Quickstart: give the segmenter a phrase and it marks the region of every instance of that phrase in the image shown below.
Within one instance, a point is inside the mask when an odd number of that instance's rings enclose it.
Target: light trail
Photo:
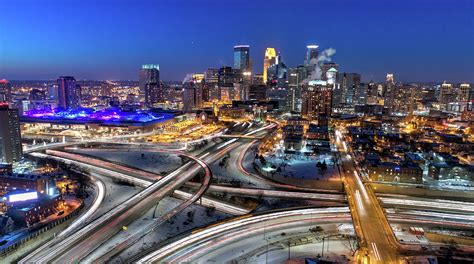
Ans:
[[[307,209],[293,210],[267,214],[227,220],[222,223],[214,224],[208,227],[202,228],[197,231],[193,231],[190,235],[163,247],[138,260],[138,263],[147,263],[169,261],[169,257],[173,255],[178,255],[182,252],[187,254],[194,249],[188,248],[208,241],[212,241],[216,239],[215,237],[236,229],[240,227],[249,226],[265,223],[272,220],[278,220],[301,216],[311,219],[323,219],[326,217],[333,217],[332,213],[342,214],[341,213],[348,215],[349,211],[348,207],[340,207],[338,208],[316,209]],[[207,244],[203,244],[203,249],[208,250]],[[176,259],[171,258],[173,263],[177,263]],[[235,234],[229,236],[236,238]]]

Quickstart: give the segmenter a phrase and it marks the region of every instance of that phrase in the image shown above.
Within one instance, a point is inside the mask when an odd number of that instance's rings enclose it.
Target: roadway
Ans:
[[[161,179],[120,205],[114,208],[102,216],[71,235],[60,240],[55,239],[58,243],[45,250],[29,256],[20,261],[21,263],[38,262],[44,263],[53,261],[59,263],[64,263],[77,262],[115,234],[120,231],[122,227],[129,224],[140,216],[160,200],[170,194],[195,175],[202,167],[207,175],[211,173],[206,164],[202,161],[191,156],[187,156],[197,163],[192,165],[188,163]]]
[[[248,215],[224,221],[196,230],[176,241],[165,245],[154,251],[145,253],[138,259],[137,263],[160,263],[164,262],[171,263],[183,263],[191,260],[196,261],[201,259],[204,263],[205,259],[214,258],[218,255],[230,257],[226,253],[226,246],[238,243],[245,244],[245,240],[253,237],[265,235],[267,232],[271,232],[277,230],[281,233],[284,229],[302,226],[310,227],[316,225],[332,223],[350,223],[350,218],[349,209],[346,207],[338,207],[336,208],[315,208],[291,210],[279,212],[267,213],[259,215]],[[223,263],[232,259],[219,259],[218,262]]]
[[[214,192],[227,193],[235,195],[251,197],[266,197],[292,199],[305,199],[325,201],[331,201],[345,203],[345,198],[343,194],[333,193],[325,193],[328,191],[322,190],[318,190],[307,188],[300,188],[289,185],[280,184],[267,180],[272,184],[281,188],[281,189],[286,188],[290,190],[274,190],[258,188],[240,188],[217,185],[210,185],[207,191]],[[142,187],[147,187],[157,180],[161,179],[162,176],[157,174],[129,167],[89,156],[80,155],[53,150],[47,150],[48,154],[92,165],[103,168],[107,168],[119,173],[124,174],[138,178],[139,179],[129,182]],[[142,152],[167,152],[162,150],[140,149],[135,149],[129,149],[129,150]],[[191,188],[199,188],[200,184],[192,182],[188,182],[184,185]],[[100,151],[113,151],[113,149],[105,149],[101,148]],[[95,149],[87,148],[88,151],[93,151]],[[127,181],[131,181],[128,177]],[[308,192],[309,189],[313,192]]]
[[[35,262],[51,262],[66,263],[79,261],[90,253],[115,234],[120,231],[122,227],[127,225],[136,219],[157,202],[171,193],[193,177],[203,167],[206,174],[211,174],[205,162],[212,162],[223,156],[226,152],[238,145],[237,139],[232,139],[216,147],[217,152],[213,154],[208,153],[201,155],[201,158],[208,156],[204,161],[189,155],[187,157],[193,159],[197,164],[191,165],[189,162],[173,172],[162,178],[128,200],[76,232],[60,241],[53,246],[35,255],[29,255],[20,261],[22,263],[34,261]],[[247,133],[244,135],[251,135],[274,126],[274,125],[263,127]]]
[[[362,242],[361,244],[362,248],[358,255],[362,258],[368,257],[371,263],[401,263],[400,255],[398,249],[398,242],[373,191],[362,183],[351,155],[349,154],[347,143],[345,143],[340,131],[336,131],[336,145],[341,157],[341,169],[344,176],[344,182],[348,200],[350,205],[356,232]]]
[[[73,164],[90,171],[91,172],[99,173],[110,178],[126,182],[144,188],[146,188],[153,184],[157,179],[161,179],[161,176],[156,174],[131,168],[114,163],[70,153],[59,151],[47,150],[51,154],[35,153],[30,153],[30,155],[39,158],[47,158],[68,164]],[[210,198],[202,197],[200,200],[200,204],[207,207],[211,207],[222,212],[233,215],[242,215],[250,212],[247,209]],[[193,195],[187,191],[175,190],[172,194],[173,197],[180,199],[185,200]],[[196,182],[193,187],[200,186]]]

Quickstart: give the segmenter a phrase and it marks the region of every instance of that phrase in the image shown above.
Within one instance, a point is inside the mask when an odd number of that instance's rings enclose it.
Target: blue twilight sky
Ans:
[[[338,50],[332,59],[340,64],[342,71],[361,73],[364,80],[382,80],[387,72],[394,72],[397,81],[433,81],[474,82],[474,0],[252,0],[42,0],[0,0],[0,79],[47,79],[56,78],[60,75],[72,75],[80,79],[137,79],[139,66],[146,63],[160,63],[162,80],[182,80],[186,73],[202,72],[209,67],[218,67],[233,64],[233,46],[237,44],[250,44],[254,72],[261,73],[264,49],[270,46],[277,49],[288,66],[292,67],[303,63],[306,44],[317,43],[322,49],[332,47]]]

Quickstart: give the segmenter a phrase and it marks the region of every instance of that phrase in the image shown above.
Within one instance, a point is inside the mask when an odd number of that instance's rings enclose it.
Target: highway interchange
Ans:
[[[235,137],[228,136],[222,141],[193,154],[180,150],[143,146],[123,142],[124,138],[120,138],[120,144],[131,151],[152,152],[163,152],[188,158],[185,164],[166,175],[161,175],[114,163],[88,155],[79,154],[60,148],[88,143],[95,144],[105,143],[96,141],[66,142],[37,146],[29,150],[31,157],[46,158],[79,166],[89,171],[97,191],[97,197],[92,205],[65,230],[49,241],[23,258],[20,263],[42,262],[67,263],[79,262],[117,234],[121,229],[139,218],[142,214],[169,195],[182,200],[181,204],[153,223],[137,231],[129,238],[123,241],[115,248],[95,259],[100,262],[109,260],[142,237],[158,228],[163,223],[193,203],[213,208],[237,218],[216,223],[211,226],[183,234],[178,240],[149,249],[144,253],[134,256],[133,260],[140,262],[170,261],[174,263],[184,261],[203,262],[210,259],[229,261],[240,256],[227,253],[245,245],[242,241],[269,232],[319,224],[340,224],[353,223],[355,231],[360,240],[361,249],[355,254],[355,259],[372,263],[403,263],[403,255],[422,250],[419,245],[400,243],[391,227],[390,223],[400,223],[426,225],[437,224],[452,228],[474,228],[471,220],[474,209],[473,203],[456,201],[429,201],[419,198],[384,195],[378,198],[370,186],[365,184],[340,131],[336,132],[335,143],[341,158],[340,167],[346,194],[331,190],[314,189],[275,182],[245,169],[244,160],[249,148],[259,143],[258,139],[273,129],[275,124],[249,127]],[[205,192],[226,193],[238,196],[312,200],[332,205],[326,208],[290,208],[277,212],[265,212],[254,214],[245,207],[204,196]],[[125,181],[143,189],[139,192],[92,221],[87,220],[100,208],[105,196],[103,184],[94,174]],[[235,187],[210,183],[213,176],[212,164],[228,153],[232,153],[229,173],[251,184]],[[189,181],[198,173],[204,174],[201,183]]]

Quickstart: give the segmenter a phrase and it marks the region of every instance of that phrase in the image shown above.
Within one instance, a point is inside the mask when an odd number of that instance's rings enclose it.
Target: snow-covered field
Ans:
[[[145,236],[138,242],[124,251],[118,256],[111,261],[111,263],[122,263],[130,257],[148,248],[165,241],[182,233],[198,227],[212,223],[216,221],[230,217],[231,216],[220,212],[210,210],[198,205],[192,205],[179,213],[169,221],[164,223],[153,232]],[[141,228],[143,228],[153,220],[153,213],[157,219],[183,201],[170,197],[166,197],[157,206],[152,208],[139,219],[128,226],[128,230],[122,231],[90,255],[86,261],[98,256],[106,251]]]
[[[101,150],[93,149],[95,150],[83,149],[76,149],[74,152],[81,154],[86,154],[96,156],[108,160],[139,168],[147,171],[160,174],[164,174],[168,173],[173,170],[177,169],[181,164],[181,158],[178,156],[173,154],[154,152],[142,152],[133,150],[129,151],[123,150]]]
[[[332,155],[327,154],[323,154],[315,156],[291,155],[273,155],[265,156],[266,164],[262,166],[260,160],[256,160],[257,164],[261,167],[263,172],[267,172],[270,176],[273,173],[285,177],[300,179],[310,179],[315,180],[328,179],[338,175],[337,167],[334,164]],[[325,163],[326,164],[325,168],[317,167],[318,162],[321,164]]]

